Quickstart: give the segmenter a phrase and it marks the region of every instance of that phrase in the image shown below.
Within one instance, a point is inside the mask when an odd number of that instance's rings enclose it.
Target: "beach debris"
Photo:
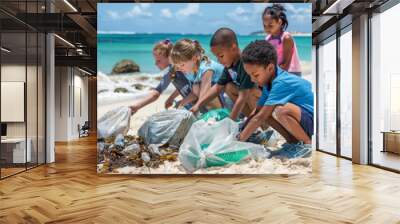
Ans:
[[[127,93],[128,91],[126,88],[122,87],[118,87],[113,91],[116,93]]]
[[[150,144],[148,147],[150,152],[155,155],[161,155],[161,154],[158,148],[155,144]]]
[[[122,153],[128,156],[134,155],[138,155],[138,154],[141,150],[140,145],[138,143],[134,143],[129,145],[124,149],[123,149]]]
[[[119,147],[123,147],[124,145],[124,136],[122,134],[118,134],[115,139],[114,144]]]
[[[136,78],[138,82],[139,81],[145,81],[149,80],[149,77],[145,76],[140,76]]]
[[[146,86],[142,84],[138,83],[133,84],[131,86],[133,87],[137,90],[142,90],[146,88]]]
[[[115,74],[132,73],[136,72],[140,72],[140,68],[138,64],[131,60],[124,59],[119,62],[115,64],[112,70],[112,73]]]
[[[178,148],[169,146],[168,144],[160,145],[151,144],[147,145],[142,137],[138,136],[128,135],[124,136],[120,134],[115,137],[113,136],[98,139],[98,164],[102,164],[101,168],[98,172],[109,173],[118,168],[129,166],[138,167],[142,167],[157,168],[166,161],[175,162],[178,158]]]
[[[150,156],[148,152],[142,152],[141,154],[141,158],[143,161],[144,162],[149,162],[151,160]]]
[[[149,117],[139,129],[137,134],[142,137],[147,145],[154,144],[167,144],[178,148],[188,132],[191,126],[195,122],[195,118],[192,113],[186,110],[174,109],[166,110],[155,114]]]

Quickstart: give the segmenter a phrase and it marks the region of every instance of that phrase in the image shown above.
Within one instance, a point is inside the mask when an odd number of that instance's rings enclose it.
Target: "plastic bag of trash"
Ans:
[[[239,132],[238,124],[230,119],[225,119],[215,123],[210,123],[203,120],[199,120],[193,124],[182,144],[179,151],[179,159],[183,167],[189,172],[193,172],[198,169],[216,166],[224,166],[228,164],[237,163],[249,158],[257,159],[269,157],[269,151],[265,150],[263,146],[246,142],[237,141],[236,136]]]
[[[98,138],[104,138],[112,136],[116,136],[119,134],[125,135],[128,131],[130,122],[131,112],[130,108],[125,106],[121,106],[121,107],[116,108],[105,113],[102,117],[98,119]]]
[[[229,109],[223,108],[219,108],[221,109],[215,109],[208,112],[200,116],[200,120],[208,121],[209,119],[213,119],[217,121],[219,121],[225,119],[227,117],[229,117],[231,111]]]
[[[171,146],[179,147],[189,130],[191,126],[196,120],[192,113],[186,110],[181,110],[171,109],[173,110],[168,110],[157,113],[148,118],[138,131],[138,135],[144,138],[146,144],[163,144],[167,143]]]

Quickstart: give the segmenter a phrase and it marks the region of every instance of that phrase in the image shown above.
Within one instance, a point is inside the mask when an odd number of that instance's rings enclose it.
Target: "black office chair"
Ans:
[[[90,127],[89,121],[85,121],[84,125],[81,128],[79,124],[78,126],[79,136],[79,138],[83,137],[87,137],[89,135],[89,131]]]

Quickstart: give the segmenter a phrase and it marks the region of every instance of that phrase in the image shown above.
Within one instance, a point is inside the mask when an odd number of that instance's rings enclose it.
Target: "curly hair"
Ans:
[[[286,29],[288,26],[289,25],[287,17],[285,12],[286,10],[282,5],[278,4],[274,4],[271,6],[266,7],[262,15],[262,17],[267,16],[265,15],[270,15],[272,19],[279,20],[279,18],[282,22],[282,30],[286,30]]]
[[[276,65],[277,61],[277,54],[275,48],[268,42],[264,40],[257,40],[252,42],[248,45],[246,47],[243,51],[241,56],[242,58],[243,63],[252,64],[263,65],[267,65],[271,63],[275,65]]]

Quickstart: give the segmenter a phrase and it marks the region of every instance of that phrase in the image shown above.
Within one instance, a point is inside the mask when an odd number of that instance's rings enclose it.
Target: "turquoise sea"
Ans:
[[[180,39],[186,38],[195,39],[199,41],[205,50],[208,56],[215,60],[215,58],[210,51],[209,42],[212,35],[180,34],[97,34],[97,51],[98,62],[97,67],[99,72],[109,74],[116,63],[123,59],[130,59],[136,62],[141,67],[141,72],[148,73],[155,73],[159,72],[154,63],[152,55],[152,49],[154,44],[161,40],[169,39],[175,42]],[[294,36],[299,55],[301,61],[311,63],[312,37],[310,36]],[[242,49],[253,40],[261,39],[265,39],[265,36],[261,35],[239,35],[238,39],[241,50]]]

